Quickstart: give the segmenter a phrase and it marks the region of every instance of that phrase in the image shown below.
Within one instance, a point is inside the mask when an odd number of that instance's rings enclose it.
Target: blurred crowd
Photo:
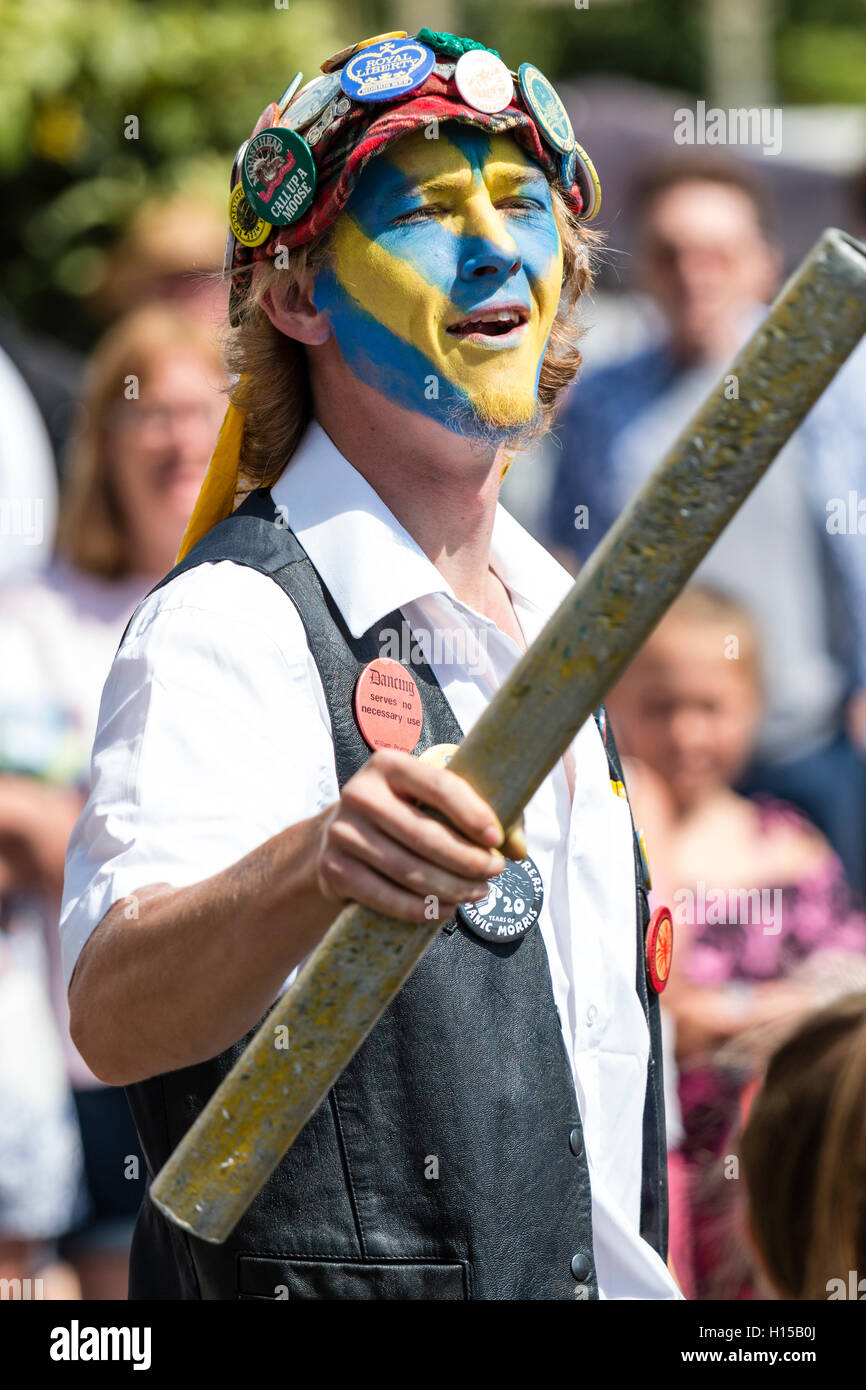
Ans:
[[[866,1260],[866,1130],[866,499],[866,353],[856,351],[607,700],[653,876],[653,905],[668,904],[674,920],[674,968],[664,1001],[672,1264],[686,1295],[695,1298],[826,1297],[827,1270],[844,1280]],[[182,201],[140,211],[115,254],[96,307],[110,322],[84,366],[65,349],[0,320],[0,659],[0,1278],[42,1278],[45,1297],[125,1298],[129,1240],[147,1174],[123,1092],[94,1078],[69,1037],[56,930],[67,840],[89,791],[89,761],[103,683],[128,619],[142,597],[172,566],[225,410],[226,289],[219,279],[223,231]],[[576,573],[760,321],[780,284],[784,262],[770,198],[749,165],[686,154],[649,170],[632,192],[641,227],[641,253],[624,278],[634,301],[652,309],[637,349],[605,292],[592,307],[606,359],[594,362],[589,334],[584,371],[562,405],[555,435],[507,479],[504,501]],[[866,179],[853,187],[850,233],[866,237]]]

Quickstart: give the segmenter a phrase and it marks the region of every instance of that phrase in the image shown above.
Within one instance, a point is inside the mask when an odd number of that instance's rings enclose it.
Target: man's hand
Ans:
[[[430,899],[435,898],[433,918],[444,921],[452,916],[460,902],[481,900],[488,891],[487,879],[501,872],[506,862],[496,845],[522,858],[526,852],[521,826],[513,827],[508,838],[490,806],[461,776],[397,750],[379,750],[344,786],[340,799],[324,821],[316,872],[321,892],[330,901],[353,901],[387,916],[415,923],[431,920]],[[446,818],[448,825],[420,810],[417,802],[430,807]]]

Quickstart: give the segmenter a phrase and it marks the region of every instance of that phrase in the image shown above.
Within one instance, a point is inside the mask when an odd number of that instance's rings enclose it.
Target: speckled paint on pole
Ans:
[[[578,731],[610,689],[866,330],[866,249],[844,233],[827,230],[779,295],[767,316],[643,488],[584,566],[572,589],[471,730],[449,764],[491,803],[504,826],[512,824]],[[224,1241],[441,929],[437,920],[417,927],[352,905],[342,912],[153,1183],[149,1197],[179,1227],[213,1243]]]

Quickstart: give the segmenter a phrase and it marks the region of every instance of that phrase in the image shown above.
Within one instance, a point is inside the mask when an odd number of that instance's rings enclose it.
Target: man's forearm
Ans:
[[[340,904],[323,896],[315,866],[327,810],[280,833],[225,870],[190,886],[151,885],[113,904],[82,950],[70,985],[69,996],[72,1037],[87,1063],[100,1079],[110,1084],[126,1084],[208,1059],[231,1045],[255,1025],[275,1000],[288,973],[314,948],[338,913]]]

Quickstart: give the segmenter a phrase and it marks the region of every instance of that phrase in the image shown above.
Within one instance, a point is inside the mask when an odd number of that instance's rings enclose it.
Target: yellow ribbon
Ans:
[[[178,564],[199,540],[213,527],[232,513],[238,486],[238,477],[244,426],[244,414],[230,403],[222,423],[205,478],[183,538],[177,558]]]

